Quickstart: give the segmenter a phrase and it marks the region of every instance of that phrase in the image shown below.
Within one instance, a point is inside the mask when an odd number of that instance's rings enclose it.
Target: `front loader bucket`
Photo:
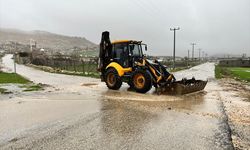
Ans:
[[[156,90],[159,91],[156,93],[160,94],[167,93],[165,94],[174,95],[181,95],[195,92],[200,91],[204,89],[207,83],[207,81],[198,80],[192,79],[188,80],[186,80],[176,81],[174,82],[158,88],[161,88]]]

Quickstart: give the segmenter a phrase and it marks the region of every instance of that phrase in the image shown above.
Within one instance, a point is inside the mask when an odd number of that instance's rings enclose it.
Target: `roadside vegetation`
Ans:
[[[27,79],[15,73],[12,73],[0,72],[0,94],[7,94],[12,93],[11,89],[6,89],[1,87],[1,85],[12,84],[18,84],[16,85],[21,84],[17,87],[21,88],[21,91],[25,91],[23,92],[30,91],[36,91],[41,90],[44,88],[39,84],[35,84]]]
[[[170,72],[176,72],[187,69],[190,67],[178,67],[174,69],[169,69]]]
[[[93,71],[93,69],[88,69],[92,71],[81,72],[78,72],[79,69],[80,71],[83,67],[84,66],[80,65],[73,67],[73,66],[62,68],[64,69],[58,68],[54,68],[46,66],[41,66],[30,64],[28,66],[41,70],[45,71],[46,72],[56,73],[70,75],[84,76],[87,77],[98,78],[100,77],[99,72],[97,72],[97,69],[95,69],[96,71]],[[168,70],[171,72],[175,72],[187,69],[190,67],[176,67],[175,69],[169,68]],[[95,64],[85,64],[84,67],[85,68],[97,68],[97,65]]]
[[[99,73],[89,72],[85,73],[73,72],[62,71],[58,73],[69,75],[73,75],[82,76],[94,78],[100,78],[100,77]]]
[[[248,67],[223,67],[216,65],[215,68],[215,77],[219,79],[222,78],[228,77],[237,79],[238,80],[243,81],[250,82],[250,68]]]
[[[2,94],[6,92],[8,91],[6,90],[8,89],[0,88],[0,94]]]
[[[72,65],[74,66],[66,65],[60,65],[56,67],[46,66],[30,64],[27,64],[27,66],[32,67],[37,69],[42,70],[46,72],[63,74],[70,75],[84,76],[86,77],[99,78],[100,76],[99,72],[97,70],[97,64],[93,63],[85,63],[87,64],[79,65]],[[201,63],[193,63],[188,65],[187,67],[185,62],[181,62],[184,64],[178,66],[174,69],[170,67],[168,69],[168,71],[173,72],[175,72],[187,69],[196,65],[198,65]],[[166,65],[166,66],[171,66],[171,63],[170,65]],[[164,65],[166,64],[164,63],[163,63]]]
[[[44,66],[29,64],[26,66],[32,67],[36,69],[42,70],[46,72],[55,73],[70,75],[83,76],[95,78],[99,78],[100,77],[99,72],[98,73],[96,68],[94,73],[94,71],[87,71],[81,72],[77,70],[80,70],[84,67],[82,66],[69,67],[61,68],[53,68],[48,66]],[[85,64],[84,66],[85,68],[89,68],[94,66],[94,64],[90,64],[90,65]],[[97,68],[97,67],[98,66],[94,67]]]
[[[0,72],[0,84],[8,83],[12,83],[25,84],[29,83],[30,81],[15,73],[12,73]]]
[[[24,84],[26,85],[22,85],[18,87],[23,88],[25,89],[22,91],[26,92],[33,91],[38,91],[42,89],[42,86],[38,84]]]

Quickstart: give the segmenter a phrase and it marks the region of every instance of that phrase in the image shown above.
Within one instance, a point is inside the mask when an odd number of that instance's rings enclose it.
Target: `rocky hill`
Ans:
[[[55,51],[59,51],[65,53],[69,53],[74,51],[75,50],[80,51],[78,50],[89,51],[97,51],[98,47],[97,45],[88,40],[83,37],[74,37],[56,34],[44,31],[37,31],[39,30],[31,31],[25,31],[14,29],[12,29],[0,28],[0,44],[4,44],[12,42],[17,42],[18,44],[29,45],[31,40],[32,45],[36,43],[38,48],[49,49]]]

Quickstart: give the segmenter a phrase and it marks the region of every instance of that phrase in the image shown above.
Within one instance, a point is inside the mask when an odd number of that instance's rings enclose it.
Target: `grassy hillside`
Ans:
[[[97,50],[98,46],[92,42],[88,40],[83,37],[74,37],[61,35],[47,32],[43,31],[24,31],[13,29],[6,29],[0,28],[0,44],[2,44],[6,43],[10,41],[17,42],[21,44],[29,45],[30,39],[31,39],[37,42],[37,47],[42,48],[47,48],[52,49],[56,51],[62,51],[67,52],[67,51],[75,49],[75,48],[89,50]]]

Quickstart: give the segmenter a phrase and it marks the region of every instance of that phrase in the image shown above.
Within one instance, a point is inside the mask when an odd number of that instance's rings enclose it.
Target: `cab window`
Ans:
[[[115,44],[113,48],[113,56],[115,57],[113,57],[115,61],[119,63],[121,66],[126,67],[128,66],[128,44],[126,43],[118,43],[120,44]]]
[[[129,44],[129,46],[130,52],[132,56],[141,57],[142,57],[141,46],[138,44]]]

